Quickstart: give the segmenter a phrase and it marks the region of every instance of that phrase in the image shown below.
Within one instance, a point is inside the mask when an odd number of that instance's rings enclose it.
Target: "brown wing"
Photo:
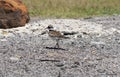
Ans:
[[[49,31],[49,35],[52,37],[56,37],[63,38],[65,37],[58,31],[56,31],[52,30],[54,31]]]

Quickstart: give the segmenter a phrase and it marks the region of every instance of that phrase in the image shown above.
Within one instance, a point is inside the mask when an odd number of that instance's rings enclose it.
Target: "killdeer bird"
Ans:
[[[64,39],[70,38],[69,37],[65,37],[63,34],[58,31],[54,30],[53,26],[51,25],[50,24],[47,28],[48,30],[48,34],[50,38],[51,36],[51,38],[56,40],[56,45],[55,46],[56,48],[60,48],[59,45],[59,40]]]

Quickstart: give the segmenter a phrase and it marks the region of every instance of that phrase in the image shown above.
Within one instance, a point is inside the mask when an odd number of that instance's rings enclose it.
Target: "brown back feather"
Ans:
[[[64,38],[64,34],[63,36],[59,31],[57,31],[51,30],[53,31],[49,31],[49,35],[52,37],[55,37]]]

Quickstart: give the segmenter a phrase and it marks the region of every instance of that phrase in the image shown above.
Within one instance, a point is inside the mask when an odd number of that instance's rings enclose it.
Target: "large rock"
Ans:
[[[28,11],[26,7],[21,1],[22,0],[0,0],[0,28],[5,28],[3,29],[12,28],[24,26],[27,22],[28,23],[30,18],[29,17]]]

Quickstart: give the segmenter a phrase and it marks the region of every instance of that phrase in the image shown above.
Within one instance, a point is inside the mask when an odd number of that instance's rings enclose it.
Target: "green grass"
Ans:
[[[37,16],[45,18],[53,17],[60,18],[78,18],[85,17],[96,16],[111,15],[116,14],[120,14],[120,0],[23,0],[24,4],[28,7],[29,12],[31,16]]]

